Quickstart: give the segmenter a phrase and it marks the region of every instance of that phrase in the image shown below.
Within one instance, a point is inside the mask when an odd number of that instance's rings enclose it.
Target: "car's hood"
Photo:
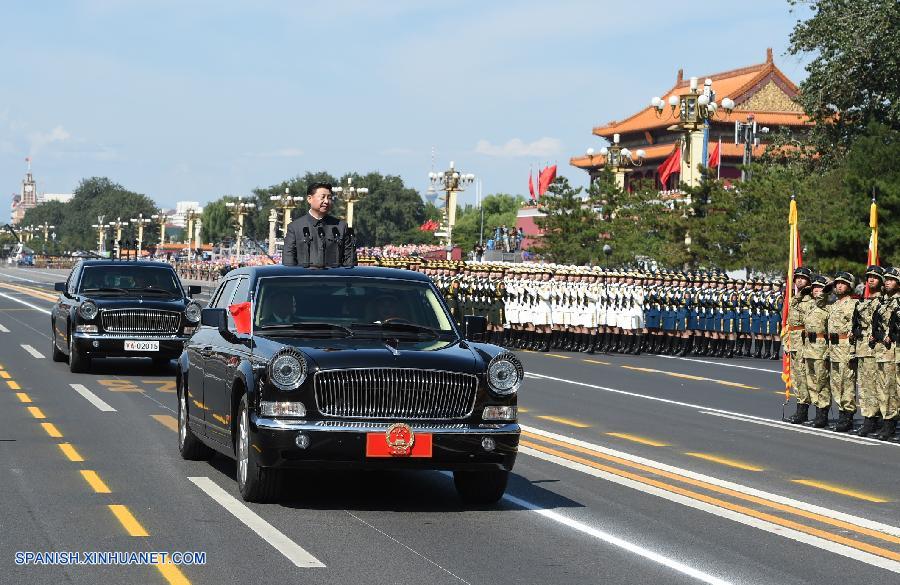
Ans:
[[[306,355],[321,369],[375,368],[386,367],[426,369],[475,373],[479,360],[467,345],[462,345],[457,341],[430,340],[426,341],[402,341],[390,344],[378,339],[353,338],[319,339],[257,336],[257,348],[262,353],[270,355],[284,345],[292,346],[300,350]]]

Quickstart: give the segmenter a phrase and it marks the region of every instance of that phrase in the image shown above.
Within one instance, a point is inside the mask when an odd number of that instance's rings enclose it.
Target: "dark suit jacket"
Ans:
[[[283,257],[283,264],[289,266],[355,266],[357,262],[354,240],[348,232],[346,222],[330,215],[318,220],[308,213],[289,224],[285,234]],[[319,234],[319,227],[324,231],[324,257],[323,254],[323,241]],[[308,239],[304,233],[304,228],[308,229]],[[337,229],[337,236],[333,231]]]

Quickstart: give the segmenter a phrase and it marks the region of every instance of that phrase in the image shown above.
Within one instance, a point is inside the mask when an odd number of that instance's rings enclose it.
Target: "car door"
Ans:
[[[204,430],[205,435],[209,436],[205,402],[205,394],[208,383],[206,379],[206,360],[211,353],[218,334],[217,328],[200,325],[195,333],[187,342],[186,349],[189,363],[188,382],[188,411],[192,423],[199,424]],[[225,295],[231,296],[235,285],[234,278],[222,282],[213,295],[209,307],[216,307],[219,299]]]
[[[225,406],[233,378],[234,366],[230,363],[235,355],[235,348],[230,338],[223,337],[217,329],[210,328],[210,347],[204,358],[204,381],[203,400],[205,408],[206,422],[209,437],[225,444],[229,442],[230,409]],[[235,302],[236,293],[242,282],[246,290],[248,279],[244,277],[233,277],[226,282],[221,295],[216,301],[215,307],[226,309]],[[234,321],[229,312],[227,316],[228,328],[232,333],[236,332]]]
[[[54,336],[54,340],[62,351],[68,352],[69,337],[71,333],[69,319],[70,313],[72,308],[77,302],[75,298],[80,274],[82,267],[80,263],[72,269],[66,282],[66,291],[60,293],[57,303],[54,307],[52,323]]]

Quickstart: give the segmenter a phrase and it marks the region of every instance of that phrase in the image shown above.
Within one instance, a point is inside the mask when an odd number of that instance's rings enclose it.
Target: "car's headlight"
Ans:
[[[300,386],[305,380],[307,373],[307,363],[302,353],[296,350],[290,349],[278,351],[269,363],[268,367],[269,377],[273,384],[281,390],[292,390]]]
[[[96,304],[91,301],[84,301],[80,306],[78,311],[81,318],[88,321],[92,320],[97,317],[98,312],[98,308]]]
[[[199,322],[201,314],[201,306],[197,303],[192,301],[188,303],[186,307],[184,312],[186,320],[193,323]]]
[[[514,354],[506,352],[500,354],[493,358],[489,364],[487,374],[487,378],[490,389],[496,394],[504,396],[517,392],[524,377],[524,370],[522,364]]]

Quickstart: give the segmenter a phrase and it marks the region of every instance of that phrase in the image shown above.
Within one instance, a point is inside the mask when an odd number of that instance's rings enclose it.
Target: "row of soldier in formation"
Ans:
[[[779,359],[784,282],[774,281],[730,279],[720,272],[643,272],[545,264],[527,264],[402,260],[377,261],[378,264],[419,270],[432,277],[459,323],[464,315],[482,315],[488,318],[488,340],[509,347],[539,351],[560,350],[586,352],[653,353],[684,356],[749,357]],[[377,263],[366,258],[360,258],[361,264]]]
[[[856,282],[853,274],[844,271],[831,279],[813,273],[805,266],[794,271],[795,294],[789,301],[785,351],[790,357],[792,387],[797,400],[796,412],[787,419],[792,423],[824,428],[829,425],[828,415],[833,401],[838,405],[839,417],[832,430],[900,442],[895,435],[900,404],[900,367],[900,351],[896,351],[896,342],[900,341],[900,269],[869,266],[865,273],[864,298],[859,299],[853,293]],[[853,421],[858,406],[864,423],[855,431]],[[815,406],[815,416],[810,420],[810,406]]]

